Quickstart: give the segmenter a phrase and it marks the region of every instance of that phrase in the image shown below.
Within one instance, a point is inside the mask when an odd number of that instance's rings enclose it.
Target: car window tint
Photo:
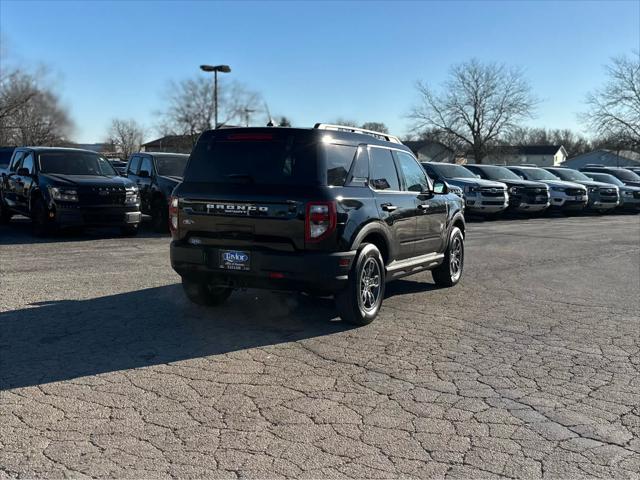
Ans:
[[[16,172],[20,165],[22,161],[22,159],[26,153],[21,151],[22,152],[17,152],[15,155],[12,163],[10,169],[11,172]]]
[[[405,190],[416,192],[420,193],[429,189],[429,185],[424,170],[416,160],[412,156],[407,153],[401,152],[397,152],[400,167],[402,171],[405,181]]]
[[[399,181],[394,161],[390,150],[382,148],[370,148],[369,152],[370,160],[370,183],[372,187],[377,190],[400,190]]]
[[[22,162],[21,168],[26,168],[31,173],[33,173],[34,162],[34,158],[33,153],[31,153],[23,159]]]
[[[369,162],[368,149],[364,146],[358,146],[356,156],[351,168],[349,184],[356,186],[366,186],[369,176]]]
[[[355,146],[339,145],[334,144],[326,146],[326,151],[327,155],[326,159],[327,165],[327,185],[332,186],[344,186],[347,176],[353,162],[357,149]]]
[[[144,171],[148,172],[149,175],[152,175],[153,171],[153,167],[151,159],[148,157],[143,157],[138,172]]]
[[[140,162],[140,158],[139,156],[135,156],[129,161],[128,173],[133,174],[133,175],[137,174],[138,168]]]

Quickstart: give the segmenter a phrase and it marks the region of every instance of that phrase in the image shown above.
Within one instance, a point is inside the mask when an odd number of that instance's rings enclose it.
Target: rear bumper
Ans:
[[[231,283],[235,288],[257,288],[273,290],[305,291],[309,290],[330,293],[343,289],[346,285],[349,270],[357,251],[331,253],[296,253],[250,250],[242,250],[250,255],[250,266],[248,271],[239,271],[220,268],[220,248],[196,246],[172,241],[170,248],[171,267],[181,276],[192,279],[212,280]]]
[[[132,226],[140,223],[142,215],[138,206],[124,207],[93,207],[71,206],[64,206],[56,205],[52,212],[54,215],[53,221],[60,227],[80,226]]]

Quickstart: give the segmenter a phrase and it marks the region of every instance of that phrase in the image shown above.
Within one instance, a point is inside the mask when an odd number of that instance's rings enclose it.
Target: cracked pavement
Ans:
[[[640,216],[618,216],[515,220],[469,223],[466,247],[466,271],[459,287],[436,290],[428,273],[391,283],[380,317],[368,327],[353,328],[338,321],[330,300],[258,291],[235,292],[227,304],[216,309],[189,305],[168,262],[168,238],[146,233],[136,238],[120,238],[98,233],[42,241],[32,239],[24,222],[0,230],[0,478],[28,477],[367,478],[640,478]]]

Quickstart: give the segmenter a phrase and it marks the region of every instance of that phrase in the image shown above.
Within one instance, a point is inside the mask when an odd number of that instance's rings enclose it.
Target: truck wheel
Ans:
[[[230,286],[224,286],[212,285],[208,282],[191,280],[183,278],[182,283],[183,289],[189,300],[198,305],[213,306],[222,304],[229,298],[233,290]]]
[[[48,217],[48,212],[42,199],[36,198],[33,203],[31,209],[32,231],[34,236],[41,237],[45,237],[51,234],[53,230],[53,227]]]
[[[120,228],[121,234],[123,236],[131,237],[137,235],[139,231],[139,224],[133,224],[135,225],[131,225],[125,226]]]
[[[169,224],[168,213],[168,205],[160,198],[155,198],[152,204],[151,213],[152,219],[151,219],[153,231],[160,233],[165,233],[169,230],[168,222]]]
[[[380,252],[374,244],[365,244],[361,250],[348,276],[348,284],[344,290],[335,294],[336,307],[340,316],[344,321],[357,325],[367,325],[375,319],[379,312],[383,301],[385,289],[385,267]]]
[[[431,272],[436,285],[443,287],[450,287],[456,285],[459,281],[462,275],[464,264],[464,240],[461,230],[457,227],[453,227],[451,232],[449,244],[442,264]]]

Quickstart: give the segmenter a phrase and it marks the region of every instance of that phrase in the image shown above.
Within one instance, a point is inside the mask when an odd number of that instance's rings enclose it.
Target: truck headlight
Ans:
[[[77,190],[68,188],[60,187],[54,187],[50,186],[48,187],[51,197],[55,200],[59,201],[78,202],[78,197]]]
[[[464,192],[468,194],[475,195],[479,192],[480,192],[480,187],[476,186],[465,186],[464,188]]]
[[[518,189],[518,188],[514,186],[515,187],[510,187],[508,191],[509,193],[513,194],[517,194],[519,190]]]
[[[625,191],[624,194],[626,196],[633,196],[633,192],[631,191]]]
[[[126,195],[125,198],[125,205],[135,205],[139,203],[139,191],[137,187],[127,187],[125,190]]]

